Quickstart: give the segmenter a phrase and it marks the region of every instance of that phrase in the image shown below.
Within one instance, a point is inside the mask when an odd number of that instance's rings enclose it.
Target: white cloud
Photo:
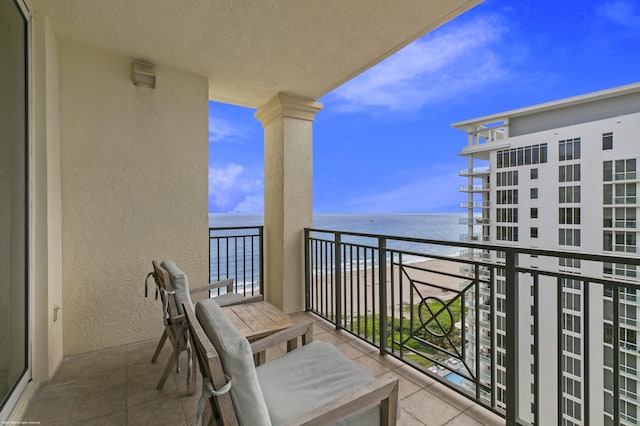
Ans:
[[[640,11],[636,10],[636,6],[635,2],[621,0],[605,3],[599,6],[597,10],[600,15],[616,24],[626,27],[635,31],[638,31],[640,27]]]
[[[247,138],[247,130],[237,123],[232,123],[232,122],[217,116],[213,116],[209,115],[209,142],[218,142],[222,141],[226,142]]]
[[[344,111],[358,111],[377,107],[399,111],[417,110],[428,103],[452,98],[469,90],[478,90],[487,84],[502,79],[508,71],[500,56],[493,51],[494,46],[501,41],[506,29],[497,16],[484,16],[462,24],[452,23],[423,38],[418,40],[376,66],[338,88],[330,95],[338,101],[340,109]]]
[[[379,213],[394,212],[412,212],[457,211],[459,203],[462,199],[458,188],[465,183],[458,174],[461,165],[456,163],[432,165],[429,169],[414,170],[400,179],[396,176],[393,180],[397,182],[401,180],[406,183],[387,189],[375,188],[376,192],[346,199],[340,208],[354,212],[374,212]]]
[[[222,168],[209,167],[209,204],[212,211],[219,212],[251,212],[253,213],[262,211],[262,202],[257,201],[263,197],[263,181],[261,168],[257,167],[253,168],[246,168],[239,164],[231,163]]]

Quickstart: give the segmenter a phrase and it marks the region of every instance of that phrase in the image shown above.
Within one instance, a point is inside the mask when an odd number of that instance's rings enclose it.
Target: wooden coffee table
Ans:
[[[263,301],[227,306],[222,308],[231,321],[250,342],[272,334],[289,327],[293,324],[290,317],[274,306],[267,302]]]

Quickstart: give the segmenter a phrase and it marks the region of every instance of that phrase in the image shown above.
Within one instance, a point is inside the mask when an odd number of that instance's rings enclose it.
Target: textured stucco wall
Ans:
[[[74,45],[60,44],[61,157],[62,171],[64,353],[72,354],[161,336],[161,319],[159,302],[143,296],[143,279],[150,269],[152,259],[172,258],[186,271],[192,283],[206,283],[208,263],[207,209],[208,85],[206,78],[157,65],[157,89],[134,86],[131,79],[132,59]]]

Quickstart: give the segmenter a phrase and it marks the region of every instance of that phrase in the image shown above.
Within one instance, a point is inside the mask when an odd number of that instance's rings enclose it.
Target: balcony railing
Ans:
[[[484,217],[485,218],[477,217],[470,218],[466,217],[463,217],[459,219],[459,223],[465,225],[470,225],[468,224],[477,225],[487,225],[491,223],[490,218]]]
[[[459,191],[462,192],[485,192],[490,190],[491,188],[490,184],[483,184],[481,185],[463,185],[459,187]]]
[[[217,227],[209,228],[209,257],[210,261],[209,276],[210,282],[234,278],[234,291],[243,295],[264,294],[263,283],[264,260],[263,255],[263,226],[247,226],[243,227]]]
[[[637,327],[628,328],[623,309],[628,309],[628,295],[640,292],[640,285],[605,277],[602,272],[605,263],[640,265],[640,259],[460,242],[417,239],[316,229],[305,229],[305,275],[306,309],[334,323],[336,327],[375,345],[382,354],[395,357],[484,407],[504,417],[508,425],[563,424],[563,419],[580,418],[584,424],[602,424],[606,415],[616,425],[626,416],[621,386],[630,368],[620,360],[640,356],[636,343]],[[438,248],[472,250],[501,254],[504,265],[475,258],[451,257],[440,254]],[[581,275],[557,272],[561,258],[581,259]],[[604,391],[605,370],[612,372],[610,394]],[[524,265],[530,256],[537,256],[536,269]],[[604,320],[604,302],[610,305],[611,319]]]
[[[460,203],[460,208],[484,208],[486,209],[491,208],[491,202],[489,201],[479,201],[469,202],[465,201]]]
[[[482,175],[489,174],[490,172],[490,168],[489,166],[486,166],[482,167],[478,167],[470,169],[461,169],[459,172],[460,176],[477,175]]]

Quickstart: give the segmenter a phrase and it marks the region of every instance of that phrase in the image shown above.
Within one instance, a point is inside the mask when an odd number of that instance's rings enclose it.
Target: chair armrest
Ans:
[[[289,423],[291,425],[325,425],[345,417],[358,411],[380,402],[380,425],[396,425],[398,416],[398,379],[390,375],[386,375],[377,379],[346,395],[340,397],[303,415]]]
[[[291,346],[288,342],[295,340],[299,337],[302,337],[302,344],[304,345],[310,343],[313,339],[313,323],[309,321],[301,324],[297,324],[251,343],[252,354],[257,354],[262,352],[269,348],[273,347],[286,342],[290,348]]]
[[[233,283],[234,281],[232,277],[231,279],[210,283],[204,286],[197,287],[190,290],[190,294],[194,294],[212,290],[218,288],[227,287],[227,292],[233,292]]]
[[[251,303],[263,301],[264,300],[263,295],[259,294],[255,295],[249,296],[244,296],[244,299],[233,304],[235,305]]]

